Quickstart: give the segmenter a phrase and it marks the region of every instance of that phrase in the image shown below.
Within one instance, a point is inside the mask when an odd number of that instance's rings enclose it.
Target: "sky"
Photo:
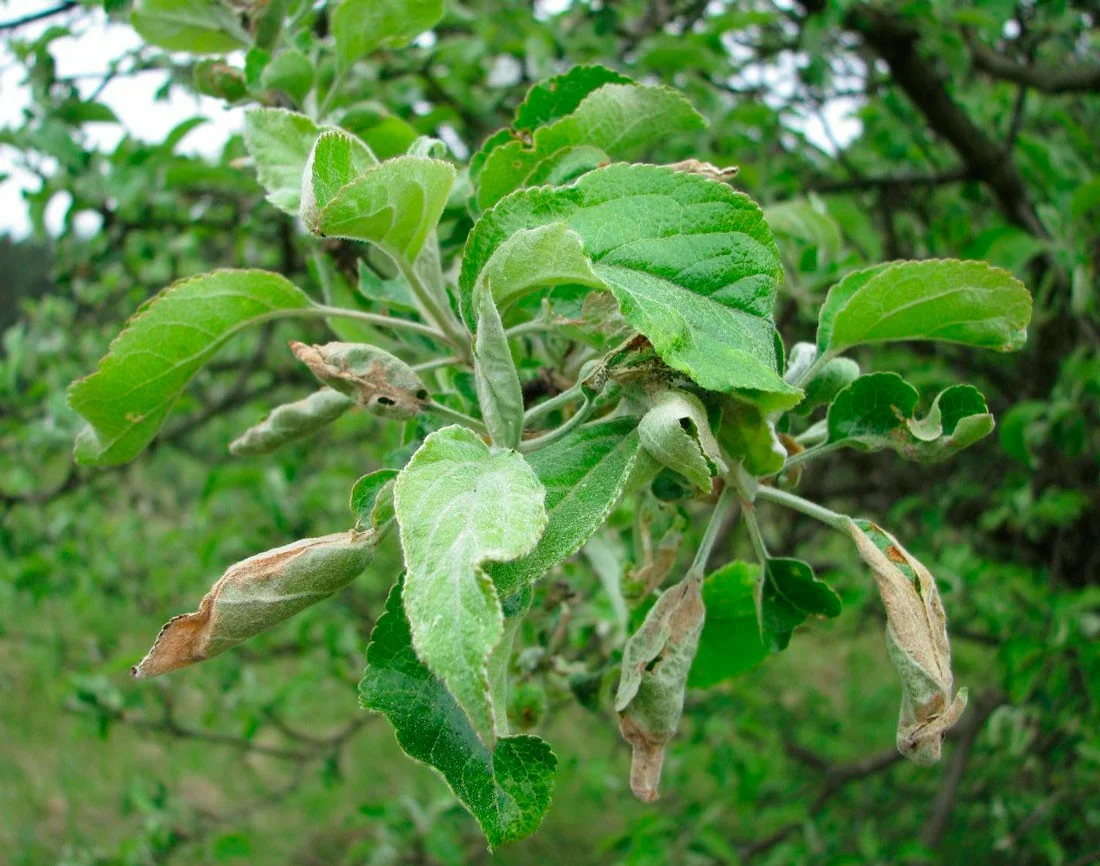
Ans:
[[[227,108],[221,101],[187,94],[183,88],[173,87],[167,100],[155,100],[155,93],[164,83],[165,73],[156,70],[118,79],[108,84],[98,99],[113,109],[121,124],[102,123],[86,124],[85,131],[93,143],[110,151],[126,133],[144,141],[159,141],[182,120],[200,114],[209,120],[187,136],[178,149],[191,154],[216,154],[243,122],[243,108]],[[78,87],[85,98],[99,83],[99,79],[112,59],[142,44],[138,36],[126,23],[109,21],[101,10],[90,14],[77,10],[80,32],[52,43],[59,78],[79,76]],[[39,187],[37,176],[18,167],[12,149],[0,145],[0,176],[9,175],[0,185],[0,232],[23,238],[30,232],[30,225],[22,191]],[[851,99],[836,99],[825,105],[822,114],[793,119],[791,123],[822,149],[831,152],[859,134],[860,122],[851,115],[859,105]],[[21,123],[22,113],[29,101],[28,89],[22,85],[23,70],[0,40],[0,128]],[[796,57],[786,53],[773,65],[748,71],[741,85],[769,84],[778,100],[794,85]],[[0,0],[0,21],[10,21],[56,5],[55,0]],[[58,232],[70,203],[65,194],[53,197],[45,215],[49,231]],[[19,28],[17,37],[30,41],[51,26],[68,23],[72,18],[61,15]],[[569,0],[551,0],[542,4],[550,14],[568,5]],[[95,231],[96,225],[77,219],[76,230]]]

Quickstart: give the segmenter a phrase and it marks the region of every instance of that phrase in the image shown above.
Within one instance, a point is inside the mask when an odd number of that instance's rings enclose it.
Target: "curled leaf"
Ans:
[[[710,163],[693,158],[689,158],[676,163],[668,164],[667,167],[680,172],[699,175],[715,181],[730,183],[739,171],[739,166],[732,166],[720,168]]]
[[[903,693],[897,733],[897,747],[902,754],[921,765],[931,765],[940,759],[943,736],[958,720],[966,706],[968,692],[963,688],[953,695],[950,646],[946,629],[946,618],[934,577],[921,563],[904,549],[893,536],[869,521],[859,520],[849,523],[849,531],[863,560],[871,567],[887,614],[887,638],[890,656],[901,678]]]
[[[654,396],[650,402],[651,407],[639,424],[638,431],[642,444],[651,456],[669,468],[680,473],[702,490],[710,492],[712,468],[723,472],[724,466],[718,445],[711,431],[705,408],[697,396],[684,391],[663,391]]]
[[[285,444],[308,435],[333,422],[354,405],[354,401],[344,394],[329,388],[323,388],[303,399],[276,407],[263,421],[249,429],[229,445],[229,451],[236,456],[249,456],[270,453]]]
[[[620,731],[632,748],[631,788],[636,797],[645,802],[657,800],[665,746],[676,733],[682,713],[687,679],[698,645],[705,618],[701,580],[691,576],[664,592],[651,609],[642,625],[626,644],[615,708],[620,714]]]
[[[342,589],[364,570],[373,557],[376,543],[375,533],[350,531],[299,541],[261,553],[230,566],[201,601],[197,611],[175,617],[162,628],[151,650],[131,671],[135,678],[154,677],[213,657]]]
[[[352,398],[373,413],[388,418],[399,420],[409,420],[422,412],[428,403],[429,393],[411,367],[390,353],[368,344],[334,342],[323,345],[308,345],[293,341],[289,344],[296,357],[308,366],[321,382]]]

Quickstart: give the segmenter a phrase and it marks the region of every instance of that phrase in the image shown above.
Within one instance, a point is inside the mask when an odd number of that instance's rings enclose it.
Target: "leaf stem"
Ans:
[[[754,551],[762,567],[766,567],[769,556],[755,512],[753,503],[743,502],[743,516]]]
[[[818,356],[803,372],[796,380],[790,383],[796,387],[801,387],[810,382],[823,367],[834,357],[831,352],[827,351]]]
[[[685,578],[701,581],[705,577],[707,563],[720,533],[736,507],[738,502],[738,492],[731,484],[726,484],[719,496],[691,565]]]
[[[535,319],[530,321],[519,324],[505,330],[505,334],[508,339],[532,332],[547,330],[553,327],[551,323],[539,319]]]
[[[523,422],[524,426],[530,426],[534,421],[551,412],[567,404],[582,394],[580,383],[578,383],[559,394],[531,408],[524,413]]]
[[[522,453],[531,453],[545,447],[562,438],[586,420],[595,408],[593,402],[586,397],[584,402],[574,415],[558,427],[539,437],[521,442],[518,449]]]
[[[757,497],[786,507],[804,514],[823,523],[840,532],[846,532],[851,519],[847,516],[833,511],[795,494],[762,484],[757,492]]]
[[[487,434],[487,429],[484,423],[477,419],[439,403],[431,400],[427,405],[427,410],[447,419],[469,428],[480,434]]]
[[[323,100],[319,106],[316,119],[319,121],[324,119],[327,115],[335,98],[343,84],[349,69],[347,68],[340,69],[338,63],[338,69]]]
[[[438,341],[446,342],[447,338],[445,334],[436,328],[424,323],[361,311],[323,305],[314,305],[313,307],[293,311],[291,315],[298,315],[352,319],[367,322],[378,326],[401,329],[401,328],[428,336]]]
[[[828,436],[827,419],[822,419],[795,437],[795,441],[803,445],[810,445],[819,444]]]
[[[456,356],[449,356],[435,359],[411,366],[412,370],[419,373],[433,370],[442,367],[460,364],[462,363],[462,359]]]
[[[393,255],[392,257],[426,314],[442,332],[448,342],[457,350],[459,355],[464,361],[470,358],[470,336],[464,327],[456,319],[450,309],[443,309],[428,287],[423,282],[413,266],[402,255]]]
[[[841,443],[821,443],[789,457],[784,465],[784,469],[790,468],[836,450],[841,447]]]

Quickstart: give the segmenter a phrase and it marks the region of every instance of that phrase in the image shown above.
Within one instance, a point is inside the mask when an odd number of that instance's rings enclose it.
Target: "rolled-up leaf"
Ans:
[[[374,414],[397,420],[408,420],[420,414],[429,402],[429,393],[416,373],[411,367],[390,353],[369,344],[332,342],[324,345],[308,345],[293,341],[289,344],[296,357],[308,366],[321,382],[350,397]]]
[[[136,678],[152,677],[211,658],[340,590],[360,574],[372,559],[376,544],[374,531],[358,532],[352,531],[305,539],[250,557],[229,567],[202,600],[197,611],[175,617],[162,628],[151,650],[130,672]]]
[[[701,579],[690,576],[664,592],[651,609],[641,627],[629,640],[624,650],[621,678],[614,707],[620,714],[620,732],[632,747],[631,787],[634,795],[646,803],[657,800],[665,747],[677,731],[682,714],[687,680],[698,646],[705,616]]]
[[[278,406],[260,423],[250,428],[229,445],[229,451],[236,456],[250,456],[270,453],[285,444],[308,435],[333,422],[354,405],[354,400],[344,394],[326,387],[301,400]]]
[[[903,755],[921,765],[934,764],[941,758],[942,738],[961,716],[967,701],[967,691],[963,688],[953,695],[950,646],[946,630],[946,618],[934,577],[921,563],[904,549],[893,536],[869,521],[859,520],[850,522],[849,531],[863,560],[871,567],[887,614],[887,639],[890,656],[901,678],[903,693],[897,733],[897,748]]]

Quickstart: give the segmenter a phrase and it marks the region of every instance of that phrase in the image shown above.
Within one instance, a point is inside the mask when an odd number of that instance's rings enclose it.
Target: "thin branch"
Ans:
[[[35,12],[19,18],[0,23],[0,32],[13,30],[38,21],[44,20],[77,8],[80,4],[74,0],[67,0],[57,5]]]
[[[975,68],[995,78],[1008,81],[1049,94],[1061,94],[1079,92],[1100,92],[1100,64],[1088,63],[1066,65],[1061,67],[1019,64],[973,40],[970,45]]]
[[[825,179],[811,182],[807,185],[812,190],[823,193],[838,193],[883,190],[895,191],[904,189],[943,186],[973,179],[971,172],[962,166],[948,171],[926,174],[904,174],[874,177],[861,177],[844,180]]]

